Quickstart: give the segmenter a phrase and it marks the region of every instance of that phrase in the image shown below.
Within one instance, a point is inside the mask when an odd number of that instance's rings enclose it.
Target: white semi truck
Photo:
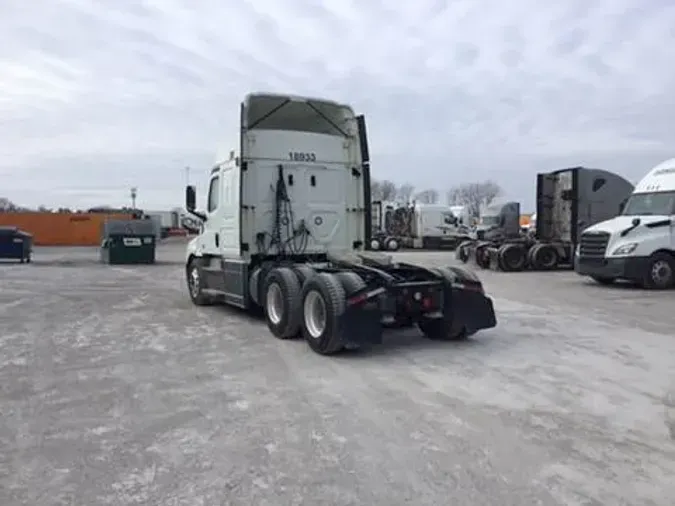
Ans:
[[[393,220],[395,211],[400,207],[400,204],[394,201],[384,201],[379,200],[371,202],[371,230],[370,249],[375,251],[379,250],[396,251],[401,247],[399,233],[394,228]]]
[[[373,231],[370,245],[370,249],[395,251],[402,247],[418,249],[454,249],[462,240],[466,238],[469,231],[469,226],[464,224],[469,222],[465,206],[451,206],[439,204],[413,203],[400,203],[373,201]]]
[[[577,273],[590,277],[602,284],[610,284],[618,280],[632,281],[650,289],[665,289],[675,287],[675,158],[663,162],[652,169],[637,185],[624,206],[620,215],[587,228],[583,231],[575,253],[575,269]]]
[[[390,256],[362,252],[370,240],[371,210],[369,156],[364,116],[356,116],[349,106],[326,100],[275,94],[248,94],[241,105],[238,147],[211,169],[205,212],[197,211],[195,186],[186,187],[186,208],[204,221],[201,233],[188,244],[186,255],[186,274],[190,298],[197,305],[222,302],[246,309],[262,309],[269,329],[276,338],[287,339],[301,334],[316,353],[328,355],[338,351],[381,342],[383,326],[398,322],[415,322],[426,338],[444,340],[461,339],[497,324],[491,299],[485,294],[480,280],[472,273],[457,267],[437,268],[393,262]]]

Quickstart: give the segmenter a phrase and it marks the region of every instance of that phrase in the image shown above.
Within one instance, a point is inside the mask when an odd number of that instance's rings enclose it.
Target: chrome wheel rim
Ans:
[[[322,296],[316,291],[310,291],[307,295],[304,302],[304,320],[306,329],[312,338],[319,339],[325,331],[326,325],[326,307]]]
[[[282,292],[280,286],[276,283],[271,283],[268,288],[266,298],[267,313],[270,320],[274,325],[278,325],[282,321],[284,304]]]
[[[189,282],[190,286],[190,290],[192,294],[195,298],[199,296],[200,288],[200,277],[199,270],[195,265],[190,271]]]

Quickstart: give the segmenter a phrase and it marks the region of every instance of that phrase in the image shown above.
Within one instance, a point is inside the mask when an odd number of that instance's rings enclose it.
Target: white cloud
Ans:
[[[527,0],[502,3],[486,0],[420,0],[404,2],[321,0],[192,0],[98,0],[4,0],[0,22],[0,192],[22,204],[87,205],[100,198],[114,204],[127,202],[127,186],[139,186],[139,204],[154,208],[180,204],[185,164],[205,170],[222,140],[238,119],[238,103],[247,91],[266,90],[323,96],[349,102],[368,116],[375,175],[420,186],[456,183],[482,177],[493,177],[526,206],[533,204],[534,172],[581,164],[600,166],[636,179],[652,164],[673,154],[672,130],[675,113],[675,70],[671,55],[675,42],[675,3],[629,0],[568,1],[548,4]]]

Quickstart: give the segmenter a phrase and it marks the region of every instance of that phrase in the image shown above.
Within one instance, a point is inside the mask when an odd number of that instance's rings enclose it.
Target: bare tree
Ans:
[[[0,197],[0,212],[11,212],[16,211],[18,210],[18,206],[16,206],[13,202],[8,199],[4,197]]]
[[[381,184],[379,181],[375,180],[371,180],[371,199],[375,201],[377,201],[382,200],[382,189]]]
[[[397,187],[395,183],[389,180],[383,180],[381,183],[382,200],[389,201],[395,199],[397,194]]]
[[[434,189],[427,189],[416,194],[414,198],[416,202],[427,204],[434,204],[438,203],[439,197],[439,192]]]
[[[469,213],[472,217],[477,217],[480,213],[481,207],[490,205],[501,193],[501,187],[495,182],[491,180],[478,183],[467,183],[454,188],[448,191],[446,196],[448,204],[453,205],[464,205],[468,207]]]
[[[407,203],[411,200],[414,192],[414,186],[408,183],[405,183],[398,188],[397,198],[402,201]]]
[[[394,200],[397,194],[397,187],[395,183],[389,180],[371,180],[371,200],[380,200],[385,201],[390,200]]]

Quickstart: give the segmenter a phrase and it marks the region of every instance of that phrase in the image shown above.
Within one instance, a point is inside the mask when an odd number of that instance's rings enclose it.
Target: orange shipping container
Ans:
[[[56,213],[22,212],[20,213],[0,213],[0,226],[14,226],[33,234],[33,244],[41,246],[99,246],[101,242],[101,234],[102,224],[108,219],[122,220],[133,219],[131,214],[81,213]]]

